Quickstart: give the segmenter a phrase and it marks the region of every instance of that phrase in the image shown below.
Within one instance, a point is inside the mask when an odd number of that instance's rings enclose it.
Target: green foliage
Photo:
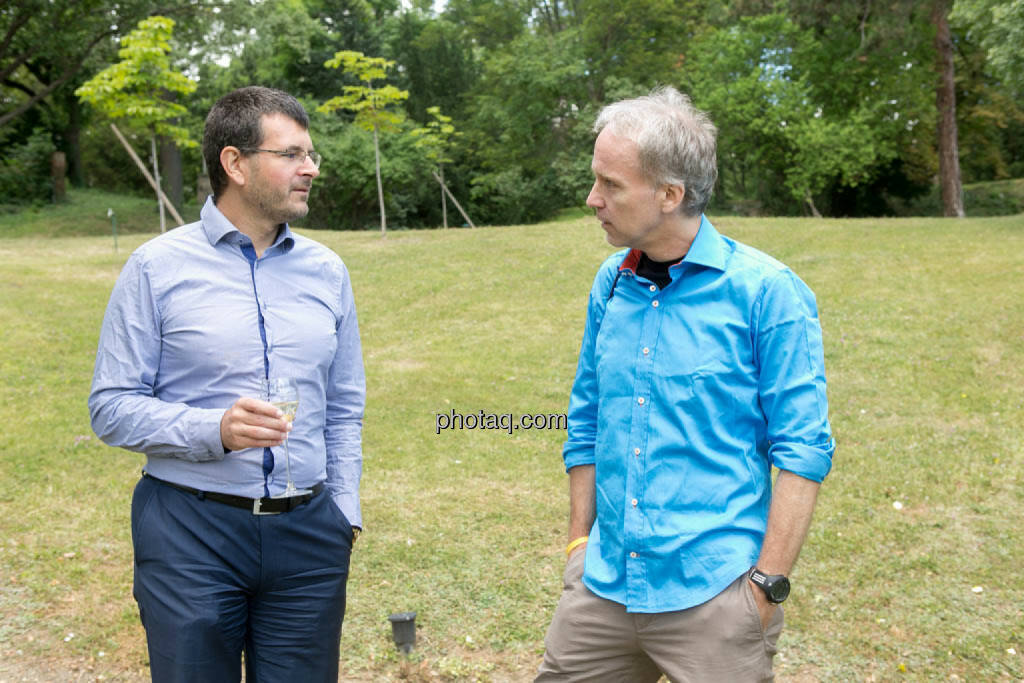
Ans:
[[[392,133],[407,130],[405,116],[426,127],[430,107],[439,107],[465,137],[446,151],[452,188],[477,222],[541,220],[560,207],[581,204],[590,183],[591,121],[601,105],[664,83],[677,85],[710,111],[721,132],[721,180],[711,206],[729,210],[792,215],[807,210],[808,200],[828,215],[872,215],[901,212],[929,191],[937,172],[934,53],[931,3],[897,0],[884,3],[827,0],[449,0],[438,14],[428,0],[283,0],[275,2],[228,1],[212,5],[186,0],[118,0],[116,16],[99,0],[23,0],[0,15],[0,119],[38,99],[7,127],[9,150],[23,143],[36,128],[49,131],[58,149],[66,151],[72,178],[135,191],[137,178],[109,148],[107,126],[71,93],[88,78],[132,53],[141,61],[165,59],[166,69],[195,75],[199,87],[187,94],[152,88],[150,103],[126,102],[120,109],[146,118],[152,105],[180,104],[159,124],[197,132],[212,102],[231,89],[258,82],[339,111],[341,120]],[[957,106],[962,174],[965,182],[1024,176],[1024,121],[1020,31],[1024,31],[1024,0],[958,0],[951,17],[956,46]],[[155,34],[140,41],[130,35],[117,59],[114,39],[157,10],[175,19],[174,40]],[[433,225],[437,208],[413,201],[404,224]],[[376,55],[378,71],[368,81],[358,75],[354,55]],[[386,197],[399,203],[420,192],[392,186]],[[198,172],[199,156],[186,148],[186,179]],[[123,67],[108,67],[117,79],[139,76]],[[382,140],[384,150],[404,149],[403,144]],[[333,224],[348,225],[351,217],[343,212]]]
[[[388,70],[396,64],[393,60],[377,57],[369,57],[355,51],[346,50],[337,52],[333,58],[326,61],[324,67],[335,69],[341,68],[344,72],[357,78],[363,85],[346,85],[343,89],[343,95],[331,98],[318,107],[318,112],[331,113],[340,110],[355,112],[355,124],[366,130],[396,130],[398,125],[404,118],[403,112],[393,109],[394,105],[408,98],[408,92],[389,84],[374,88],[373,82],[386,79]]]
[[[488,50],[496,49],[512,42],[525,32],[535,3],[529,0],[449,0],[445,5],[444,15],[445,19],[465,28],[468,40],[473,44]]]
[[[967,24],[968,38],[979,42],[987,52],[989,68],[1002,79],[1005,85],[1019,97],[1024,97],[1024,52],[1020,49],[1024,42],[1024,0],[955,0],[950,18],[950,22]]]
[[[823,48],[810,30],[800,28],[783,14],[772,14],[739,20],[737,24],[709,32],[692,45],[688,85],[697,106],[707,110],[719,129],[720,191],[724,197],[736,200],[756,198],[773,212],[787,212],[787,208],[813,202],[814,197],[828,186],[856,186],[871,173],[871,169],[892,159],[897,153],[891,141],[877,134],[878,109],[871,100],[848,108],[819,96],[809,76],[809,67],[817,58]],[[788,190],[789,199],[778,194],[779,183]]]
[[[334,117],[317,116],[311,120],[311,134],[318,150],[324,156],[320,176],[314,181],[309,215],[301,224],[332,229],[367,229],[377,218],[377,198],[374,180],[374,146],[372,134]],[[432,227],[441,223],[435,208],[437,183],[429,175],[434,162],[426,158],[424,150],[416,146],[414,139],[404,129],[401,134],[381,136],[381,174],[389,180],[383,189],[390,221],[401,227]]]
[[[427,108],[427,114],[432,118],[425,126],[414,129],[409,133],[416,139],[415,146],[423,149],[428,159],[439,165],[452,162],[449,151],[453,138],[459,135],[452,124],[450,117],[441,113],[440,107],[435,106]]]
[[[196,83],[183,74],[172,71],[168,55],[175,21],[166,17],[154,16],[139,22],[138,28],[122,39],[119,54],[121,61],[106,68],[75,91],[81,99],[97,107],[107,116],[114,119],[126,119],[157,134],[171,138],[181,146],[194,146],[188,131],[172,121],[188,112],[185,106],[166,99],[166,93],[191,94],[196,88]]]
[[[42,131],[36,130],[23,144],[14,146],[7,150],[5,157],[0,162],[0,211],[13,211],[26,204],[35,204],[52,201],[53,185],[51,173],[51,156],[55,149],[49,135]]]
[[[702,26],[702,5],[707,3],[697,0],[585,0],[579,4],[582,16],[581,37],[591,87],[598,100],[603,98],[605,80],[610,77],[632,79],[649,87],[671,81],[678,70],[684,63],[684,56],[690,44]]]
[[[472,87],[478,77],[479,66],[465,28],[443,19],[432,19],[414,12],[405,12],[397,20],[395,35],[390,41],[390,55],[403,67],[396,75],[395,84],[410,92],[405,108],[411,118],[422,122],[428,120],[427,109],[435,105],[454,117],[462,116],[467,104],[465,95]]]

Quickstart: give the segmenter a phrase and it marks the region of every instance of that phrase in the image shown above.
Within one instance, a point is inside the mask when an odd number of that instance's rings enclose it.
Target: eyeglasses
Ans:
[[[241,150],[244,152],[258,152],[271,153],[299,164],[303,164],[308,157],[311,160],[315,168],[319,169],[323,157],[317,151],[308,151],[296,148],[285,150],[277,150],[254,148],[246,148]]]

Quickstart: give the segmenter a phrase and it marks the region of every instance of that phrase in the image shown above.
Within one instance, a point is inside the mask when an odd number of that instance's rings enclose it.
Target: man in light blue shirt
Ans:
[[[716,178],[715,129],[707,116],[671,87],[611,105],[599,114],[592,168],[596,179],[588,199],[612,245],[627,247],[604,262],[591,289],[576,377],[570,398],[568,436],[563,452],[570,488],[570,517],[564,590],[545,640],[546,652],[537,681],[590,680],[655,681],[663,674],[680,681],[771,681],[772,659],[782,627],[781,603],[789,595],[789,575],[807,533],[820,484],[830,469],[834,445],[828,420],[821,331],[814,296],[795,274],[773,258],[719,234],[703,214]],[[780,471],[773,490],[771,467]]]
[[[360,526],[361,429],[366,387],[349,271],[334,252],[289,230],[288,222],[306,215],[308,195],[321,161],[310,140],[307,113],[291,95],[264,87],[235,90],[218,101],[207,118],[203,146],[214,194],[202,209],[200,221],[171,231],[141,246],[128,260],[114,288],[102,326],[89,405],[94,430],[108,444],[146,454],[145,470],[132,499],[132,530],[135,559],[134,592],[147,635],[153,681],[240,681],[243,650],[247,681],[336,681],[350,552]],[[297,384],[299,402],[293,423],[262,394],[264,381],[290,377]],[[306,494],[287,495],[286,436],[292,480]]]

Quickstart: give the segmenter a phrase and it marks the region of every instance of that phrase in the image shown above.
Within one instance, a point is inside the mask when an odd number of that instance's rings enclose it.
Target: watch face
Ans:
[[[773,602],[780,603],[786,600],[790,592],[790,581],[784,576],[779,576],[776,580],[765,586],[769,599]]]

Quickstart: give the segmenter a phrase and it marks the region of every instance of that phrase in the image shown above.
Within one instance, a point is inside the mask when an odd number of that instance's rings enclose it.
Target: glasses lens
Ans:
[[[307,153],[314,166],[319,169],[322,159],[321,155],[315,151],[311,151]]]

